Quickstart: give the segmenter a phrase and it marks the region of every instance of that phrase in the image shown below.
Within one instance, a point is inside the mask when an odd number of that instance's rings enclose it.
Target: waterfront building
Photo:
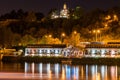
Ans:
[[[67,46],[69,47],[64,48],[63,52],[63,56],[66,57],[79,57],[83,56],[83,51],[76,47],[71,46]]]
[[[67,46],[64,44],[28,44],[26,48],[25,49],[25,56],[61,56],[62,54],[63,49]]]
[[[86,45],[84,55],[87,56],[98,57],[96,56],[103,57],[112,57],[117,56],[117,58],[120,54],[120,42],[107,42],[109,43],[101,44],[88,44]]]
[[[112,43],[114,42],[102,43],[104,42],[94,43],[93,42],[90,44],[86,44],[84,48],[84,51],[83,51],[78,48],[71,46],[66,47],[66,45],[64,44],[28,44],[26,48],[25,49],[25,56],[57,56],[72,57],[120,57],[120,43],[116,42]]]

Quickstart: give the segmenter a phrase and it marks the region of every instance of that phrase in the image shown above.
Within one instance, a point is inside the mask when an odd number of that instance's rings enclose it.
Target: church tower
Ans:
[[[63,18],[69,18],[69,11],[66,4],[65,5],[64,3],[63,8],[60,12],[60,17]]]
[[[62,18],[69,18],[69,11],[67,7],[67,5],[68,4],[64,3],[63,8],[59,13],[58,15],[57,12],[53,11],[55,12],[52,12],[51,19]]]
[[[63,6],[63,9],[67,9],[67,5],[65,3]]]

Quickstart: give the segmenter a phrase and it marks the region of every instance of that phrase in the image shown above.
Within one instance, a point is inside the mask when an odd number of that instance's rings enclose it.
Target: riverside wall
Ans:
[[[108,58],[92,58],[94,57],[90,58],[91,57],[87,58],[86,57],[78,58],[74,58],[60,57],[48,57],[44,56],[46,57],[34,56],[24,56],[26,57],[20,56],[3,56],[3,57],[2,61],[5,62],[31,62],[40,63],[38,62],[47,63],[62,63],[62,61],[71,61],[71,64],[103,64],[114,65],[112,64],[116,65],[120,65],[120,58],[112,58],[114,57]]]

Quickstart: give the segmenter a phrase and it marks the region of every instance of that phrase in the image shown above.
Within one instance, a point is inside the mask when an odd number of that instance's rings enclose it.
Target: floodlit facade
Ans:
[[[64,44],[28,44],[26,48],[25,49],[25,56],[61,56],[62,54],[63,49],[67,46]]]
[[[67,9],[67,5],[65,4],[64,3],[63,8],[60,12],[60,17],[63,18],[69,18],[69,10]]]
[[[99,43],[95,44],[97,43],[94,44],[92,43],[90,44],[86,44],[86,47],[85,45],[84,50],[79,50],[81,49],[72,46],[66,47],[66,45],[64,44],[28,44],[26,48],[25,49],[25,56],[57,56],[72,57],[120,57],[120,43],[106,43],[108,44]]]
[[[110,57],[119,56],[120,54],[120,44],[118,43],[108,43],[106,44],[90,44],[86,45],[84,55],[87,56],[98,57],[96,56],[103,57]]]
[[[78,48],[71,46],[64,48],[63,52],[63,56],[66,57],[79,57],[83,56],[83,51]]]
[[[51,19],[62,18],[69,18],[69,11],[66,4],[65,5],[64,3],[63,8],[59,13],[59,15],[56,10],[56,12],[52,12]]]

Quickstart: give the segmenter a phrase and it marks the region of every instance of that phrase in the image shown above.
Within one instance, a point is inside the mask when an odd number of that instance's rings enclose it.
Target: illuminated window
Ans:
[[[41,50],[42,53],[44,53],[44,50]]]
[[[54,52],[55,54],[55,49]]]
[[[47,50],[45,50],[45,53],[47,53]]]
[[[59,49],[58,52],[59,54]]]

